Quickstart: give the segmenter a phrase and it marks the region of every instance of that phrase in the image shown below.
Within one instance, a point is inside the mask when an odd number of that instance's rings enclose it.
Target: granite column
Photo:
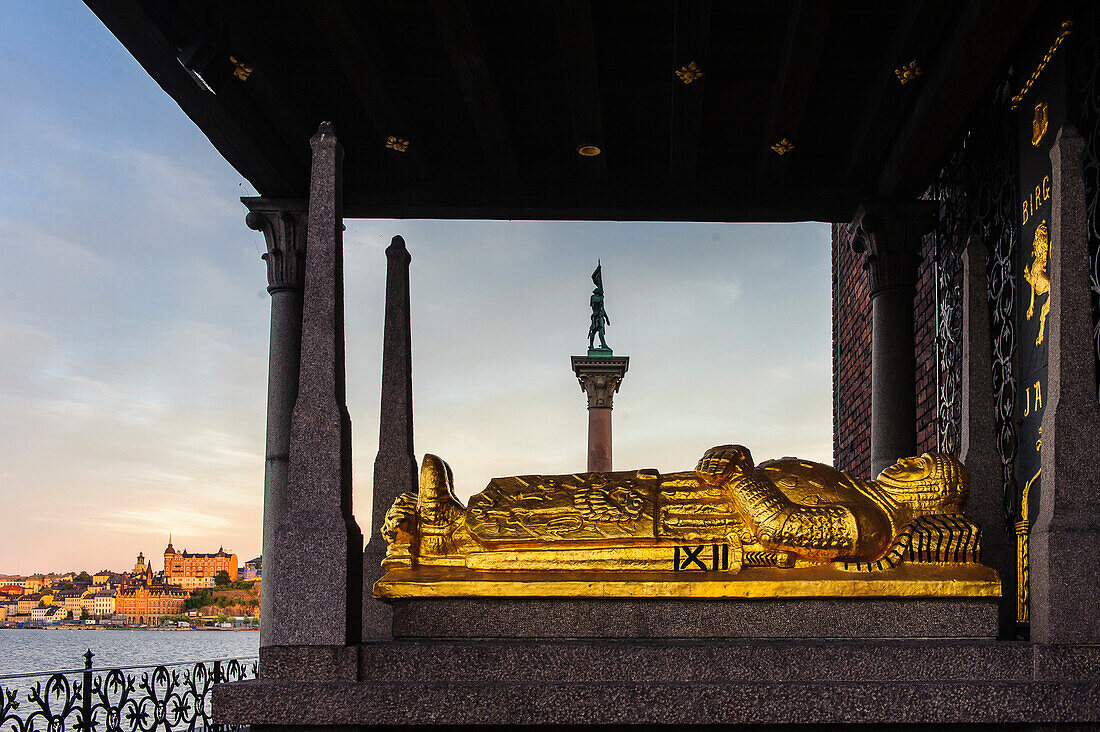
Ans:
[[[1097,401],[1090,294],[1088,234],[1086,223],[1085,184],[1082,165],[1084,142],[1072,124],[1061,128],[1051,149],[1053,191],[1048,266],[1050,285],[1047,337],[1049,343],[1047,402],[1042,418],[1041,485],[1039,509],[1030,537],[1030,624],[1032,640],[1044,643],[1100,643],[1100,489],[1100,406]]]
[[[863,254],[872,303],[871,466],[872,476],[894,463],[898,458],[913,455],[916,450],[916,414],[914,328],[914,297],[921,238],[934,224],[935,203],[921,201],[905,201],[901,202],[869,200],[861,206],[855,218],[856,232],[852,246],[855,251]]]
[[[588,425],[587,472],[608,472],[612,470],[612,424],[611,417],[614,393],[618,391],[629,365],[629,357],[599,356],[572,356],[572,365],[581,387],[587,396],[589,418]]]
[[[273,562],[276,530],[286,501],[291,420],[298,389],[302,323],[302,298],[306,244],[306,201],[298,199],[276,199],[248,197],[240,199],[249,210],[245,221],[250,229],[263,232],[267,249],[263,257],[267,265],[271,310],[264,494],[262,559],[266,563]],[[268,614],[261,612],[260,645],[271,645],[271,624]],[[271,583],[261,582],[261,608],[270,607]]]
[[[960,392],[961,413],[959,458],[967,468],[970,476],[970,495],[966,511],[982,528],[982,562],[996,570],[1001,578],[1003,591],[999,609],[999,622],[1001,635],[1013,635],[1015,628],[1015,557],[1004,517],[1001,460],[996,448],[995,405],[992,376],[992,345],[990,332],[987,269],[988,250],[983,240],[976,235],[971,235],[962,253],[962,362]]]
[[[363,608],[362,633],[364,639],[387,639],[392,637],[392,607],[373,598],[373,585],[382,576],[381,563],[385,556],[387,543],[380,533],[386,513],[398,496],[405,492],[418,493],[417,465],[413,449],[412,363],[409,269],[411,257],[401,236],[395,236],[386,251],[387,269],[379,439],[379,447],[374,468],[372,525],[364,556]]]
[[[265,581],[271,584],[270,606],[264,609],[271,623],[268,652],[261,648],[261,677],[306,680],[355,680],[357,676],[357,645],[361,632],[362,536],[352,514],[351,431],[346,402],[344,330],[341,161],[343,153],[330,123],[324,122],[311,140],[312,158],[303,303],[303,323],[298,395],[292,417],[287,498],[276,530],[274,564],[265,567]]]

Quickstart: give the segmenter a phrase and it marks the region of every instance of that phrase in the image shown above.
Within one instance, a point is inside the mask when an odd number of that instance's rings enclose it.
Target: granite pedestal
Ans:
[[[767,723],[772,724],[855,723],[882,724],[943,723],[1003,724],[1100,723],[1100,646],[1051,646],[1009,641],[728,641],[589,640],[583,641],[398,641],[363,643],[359,648],[359,681],[342,683],[242,682],[215,687],[213,712],[218,723],[250,722],[258,730],[302,725],[451,724],[587,724],[608,723],[693,724]]]
[[[987,598],[953,598],[898,601],[891,599],[763,599],[742,601],[675,599],[502,599],[498,598],[402,600],[393,602],[393,635],[397,639],[498,638],[658,638],[994,638],[997,633],[997,598]]]

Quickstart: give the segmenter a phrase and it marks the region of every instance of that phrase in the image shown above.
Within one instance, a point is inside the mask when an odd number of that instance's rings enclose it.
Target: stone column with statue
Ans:
[[[598,265],[591,277],[595,287],[590,298],[591,322],[588,335],[589,345],[587,356],[573,356],[571,360],[573,369],[587,398],[589,418],[587,455],[587,470],[591,472],[612,470],[612,422],[613,396],[618,391],[629,365],[629,357],[615,357],[605,338],[605,326],[611,324],[604,305],[602,265],[598,260]],[[600,343],[600,347],[593,347],[597,336]]]

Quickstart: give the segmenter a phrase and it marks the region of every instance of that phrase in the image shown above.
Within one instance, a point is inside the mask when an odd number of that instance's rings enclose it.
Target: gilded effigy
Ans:
[[[382,532],[390,547],[383,565],[389,572],[374,590],[381,598],[415,595],[539,593],[566,594],[563,585],[584,596],[602,596],[613,586],[615,595],[718,596],[741,592],[745,596],[861,594],[862,581],[870,594],[1000,594],[996,574],[979,564],[981,529],[964,515],[970,481],[964,465],[950,456],[932,453],[900,460],[873,480],[863,480],[818,463],[788,457],[756,465],[747,447],[725,444],[707,451],[693,471],[664,474],[650,470],[495,478],[465,506],[454,496],[452,471],[440,457],[425,455],[418,494],[404,493],[390,508]],[[897,586],[869,583],[862,579],[898,579]]]

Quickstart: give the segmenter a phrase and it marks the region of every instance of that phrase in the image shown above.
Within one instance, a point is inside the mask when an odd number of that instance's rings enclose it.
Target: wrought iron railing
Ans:
[[[15,732],[62,732],[68,729],[91,732],[172,732],[179,730],[232,729],[213,724],[211,706],[212,688],[218,683],[256,678],[258,662],[257,657],[248,657],[176,662],[157,665],[93,668],[91,649],[85,655],[85,668],[0,676],[0,730]]]

